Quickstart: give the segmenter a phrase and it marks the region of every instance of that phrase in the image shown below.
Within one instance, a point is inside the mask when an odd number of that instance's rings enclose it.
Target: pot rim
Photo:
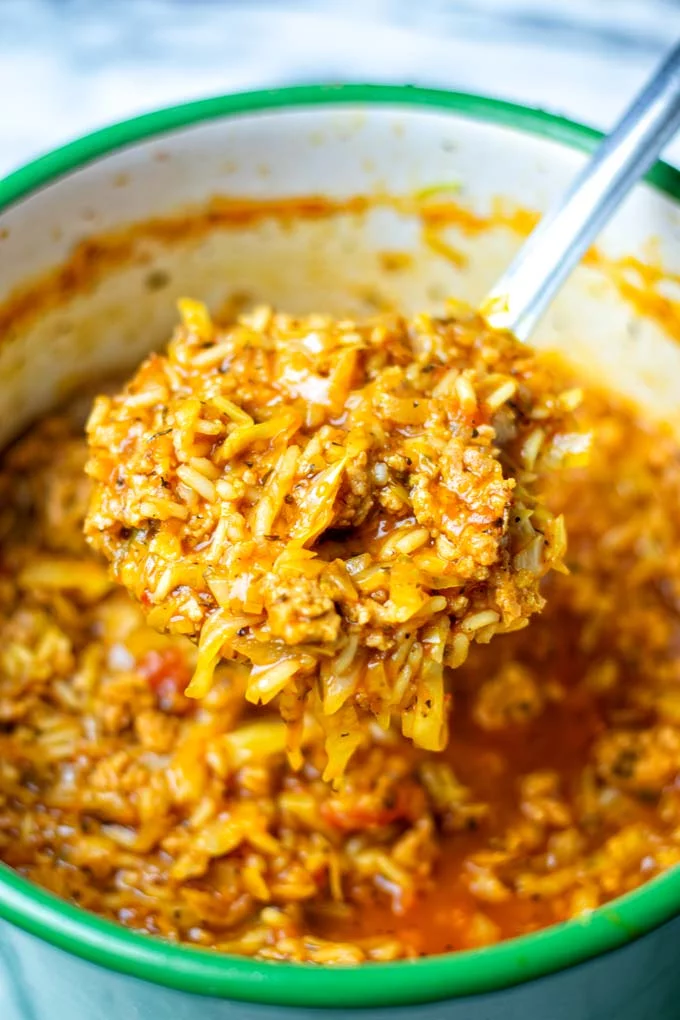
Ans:
[[[579,918],[487,947],[415,960],[354,967],[332,967],[259,961],[173,944],[134,932],[65,902],[28,881],[5,865],[0,865],[0,917],[57,947],[102,967],[184,992],[279,1006],[364,1008],[409,1005],[494,991],[554,973],[633,941],[680,913],[680,867],[675,867],[636,890]],[[102,128],[39,157],[0,181],[0,213],[24,200],[55,181],[103,157],[146,140],[211,120],[297,108],[344,104],[387,105],[443,111],[540,136],[581,151],[592,152],[603,135],[595,129],[541,110],[473,94],[417,88],[412,86],[350,84],[346,85],[307,85],[225,95],[172,106]],[[644,179],[670,198],[680,202],[680,170],[658,161]]]

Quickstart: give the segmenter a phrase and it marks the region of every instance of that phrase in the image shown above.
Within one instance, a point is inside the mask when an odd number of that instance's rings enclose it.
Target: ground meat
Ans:
[[[484,682],[476,698],[473,710],[474,720],[485,730],[503,729],[510,725],[526,723],[535,718],[542,710],[544,703],[544,696],[540,686],[528,668],[516,663],[510,663],[503,667],[496,676]]]
[[[604,781],[613,786],[642,796],[650,794],[658,795],[680,770],[680,734],[677,729],[664,725],[641,731],[616,731],[605,734],[598,742],[594,752],[598,774]]]
[[[264,588],[265,601],[271,631],[274,637],[280,638],[288,645],[313,644],[321,642],[332,643],[337,639],[341,624],[341,619],[331,598],[323,592],[319,583],[307,578],[296,578],[273,581]]]

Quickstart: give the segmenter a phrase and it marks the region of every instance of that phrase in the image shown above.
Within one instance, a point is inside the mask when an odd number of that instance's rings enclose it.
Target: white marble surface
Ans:
[[[218,0],[0,0],[0,173],[7,172],[38,153],[96,127],[162,105],[221,92],[296,82],[365,80],[416,83],[482,92],[545,107],[606,128],[675,38],[680,37],[680,0],[315,0],[291,2]],[[680,144],[676,143],[670,155],[680,163]]]

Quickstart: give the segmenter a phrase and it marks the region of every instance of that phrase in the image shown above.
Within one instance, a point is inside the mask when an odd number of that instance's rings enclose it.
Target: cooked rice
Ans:
[[[249,671],[240,663],[220,663],[210,692],[199,702],[182,694],[195,666],[196,648],[186,638],[157,634],[82,541],[82,521],[88,496],[83,431],[65,414],[46,419],[8,452],[0,469],[0,858],[25,876],[76,904],[155,936],[257,957],[334,964],[400,958],[485,945],[587,912],[680,861],[680,615],[680,450],[676,441],[635,421],[625,410],[588,394],[580,425],[597,436],[589,467],[559,472],[549,486],[552,511],[565,513],[570,534],[569,575],[553,573],[544,581],[547,606],[529,628],[488,645],[473,644],[467,662],[449,677],[456,700],[456,724],[447,750],[433,755],[390,730],[364,726],[361,745],[335,790],[322,780],[325,758],[319,724],[308,718],[303,735],[305,765],[295,772],[286,761],[286,729],[278,714],[247,707],[243,695]]]
[[[560,569],[566,546],[562,516],[554,517],[538,499],[538,483],[545,465],[582,451],[585,443],[572,424],[575,390],[563,391],[548,366],[508,334],[491,331],[477,315],[459,309],[451,319],[384,317],[361,324],[315,316],[299,320],[260,309],[224,331],[216,328],[203,304],[180,301],[183,321],[165,355],[149,357],[119,396],[98,398],[89,421],[90,456],[87,471],[97,481],[85,529],[90,542],[112,562],[113,576],[139,599],[153,628],[197,639],[199,659],[186,695],[202,699],[213,686],[216,666],[224,659],[250,663],[245,698],[256,705],[277,702],[288,729],[287,750],[299,765],[305,712],[311,711],[323,726],[328,762],[324,777],[337,780],[360,745],[369,718],[388,728],[393,713],[400,715],[402,732],[419,747],[440,751],[447,743],[446,667],[461,667],[472,644],[521,629],[543,605],[538,583],[549,567]]]

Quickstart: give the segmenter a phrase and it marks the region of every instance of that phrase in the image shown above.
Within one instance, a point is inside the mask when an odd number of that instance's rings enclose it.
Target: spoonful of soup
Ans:
[[[313,716],[324,730],[328,760],[325,779],[338,779],[372,721],[386,728],[397,716],[403,733],[424,749],[439,750],[446,746],[449,706],[444,671],[464,663],[471,644],[523,628],[543,605],[539,581],[549,569],[563,570],[566,538],[563,520],[550,514],[540,495],[546,471],[585,456],[589,439],[579,433],[573,415],[580,397],[545,360],[501,326],[503,314],[524,334],[560,273],[556,267],[530,301],[525,272],[516,271],[494,292],[487,318],[457,305],[448,317],[384,315],[361,323],[315,315],[299,318],[260,308],[226,328],[216,326],[202,303],[180,301],[181,322],[164,355],[151,355],[119,395],[97,398],[89,420],[89,472],[95,484],[86,526],[87,540],[109,560],[114,577],[140,601],[156,629],[188,635],[198,643],[198,666],[186,694],[199,698],[208,693],[221,660],[238,659],[250,665],[245,698],[257,705],[275,702],[288,726],[288,756],[299,765],[307,717]],[[666,119],[680,116],[677,53],[672,64],[675,102],[666,106]],[[572,262],[589,229],[585,218],[567,256]],[[591,166],[618,167],[609,146]],[[513,299],[512,280],[524,280],[521,302]],[[542,266],[530,239],[531,264]],[[545,234],[555,253],[555,228]],[[590,206],[601,217],[602,196]]]

